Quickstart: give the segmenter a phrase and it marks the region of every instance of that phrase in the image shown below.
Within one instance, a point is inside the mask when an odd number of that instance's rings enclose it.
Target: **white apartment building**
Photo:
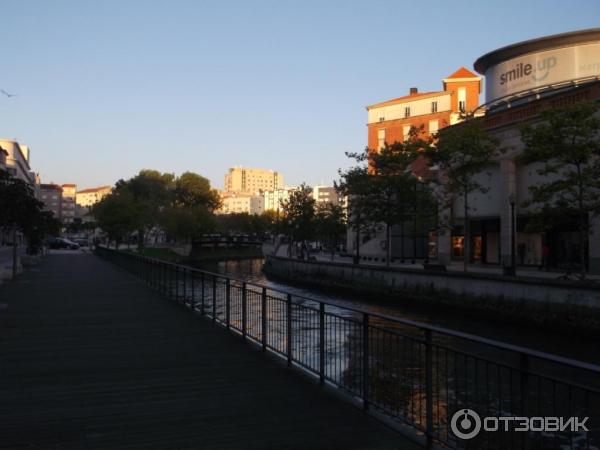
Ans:
[[[36,181],[36,177],[35,173],[31,171],[30,162],[30,150],[28,146],[20,144],[14,140],[4,139],[0,139],[0,147],[6,152],[5,157],[5,162],[6,168],[11,175],[24,181],[35,187]]]
[[[293,191],[297,190],[297,187],[288,187],[290,186],[279,189],[265,191],[264,190],[262,194],[264,203],[264,209],[265,211],[269,210],[276,211],[281,208],[281,202],[289,200],[290,195]]]
[[[75,212],[75,217],[85,222],[91,220],[88,215],[91,206],[92,206],[98,202],[112,191],[111,186],[101,186],[99,187],[86,189],[76,192],[75,203],[76,201]]]
[[[221,214],[241,213],[256,214],[261,214],[264,210],[264,200],[262,196],[258,195],[245,195],[230,195],[222,197],[222,206],[218,213]]]
[[[224,191],[230,193],[238,193],[257,194],[263,191],[281,189],[284,184],[282,174],[272,170],[240,167],[232,167],[225,176],[224,183]]]

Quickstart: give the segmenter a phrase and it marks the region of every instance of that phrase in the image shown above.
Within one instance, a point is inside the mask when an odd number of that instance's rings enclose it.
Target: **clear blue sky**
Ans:
[[[284,173],[287,184],[330,182],[337,177],[337,168],[348,166],[344,151],[361,151],[366,144],[366,105],[402,95],[413,85],[424,91],[441,89],[441,79],[462,65],[471,68],[475,58],[498,47],[526,39],[600,25],[600,1],[577,1],[353,1],[118,1],[0,1],[2,22],[0,88],[20,95],[10,99],[0,95],[0,135],[31,145],[33,169],[41,174],[43,182],[76,183],[81,188],[114,183],[117,179],[131,177],[143,167],[178,173],[191,169],[209,178],[215,187],[222,187],[224,172],[232,165],[272,168]]]

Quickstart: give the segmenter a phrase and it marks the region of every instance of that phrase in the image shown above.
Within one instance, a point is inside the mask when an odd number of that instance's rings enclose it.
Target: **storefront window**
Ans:
[[[453,236],[452,239],[452,257],[455,258],[462,258],[463,256],[464,244],[464,237],[462,236]]]

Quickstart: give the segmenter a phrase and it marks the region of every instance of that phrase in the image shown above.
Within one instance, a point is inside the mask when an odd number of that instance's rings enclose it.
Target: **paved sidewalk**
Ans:
[[[123,271],[91,255],[79,253],[49,254],[40,266],[30,269],[17,280],[0,286],[0,449],[77,449],[96,448],[119,449],[307,449],[414,449],[419,448],[372,418],[245,343],[238,337],[164,299]]]

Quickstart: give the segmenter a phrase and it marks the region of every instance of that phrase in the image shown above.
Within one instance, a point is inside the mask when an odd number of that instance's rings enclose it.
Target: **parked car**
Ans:
[[[68,239],[64,238],[57,237],[53,237],[46,240],[46,245],[51,249],[66,249],[75,250],[79,249],[79,244]]]
[[[81,247],[85,247],[89,246],[89,240],[86,238],[76,238],[72,240],[72,241],[76,243]]]

